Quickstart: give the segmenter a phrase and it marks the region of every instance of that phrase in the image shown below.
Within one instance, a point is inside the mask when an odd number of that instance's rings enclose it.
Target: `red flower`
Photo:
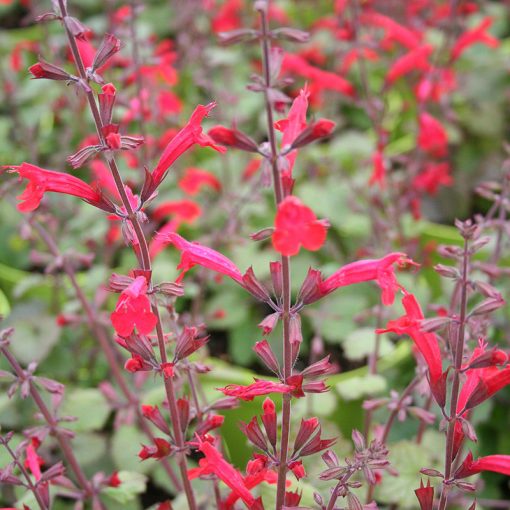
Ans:
[[[27,163],[23,163],[19,166],[10,167],[13,171],[18,173],[20,177],[29,180],[29,184],[23,193],[17,197],[21,202],[17,207],[20,212],[30,212],[38,208],[45,192],[53,192],[66,194],[76,196],[95,206],[106,210],[110,210],[100,193],[96,191],[86,183],[78,178],[68,174],[40,168],[34,165]]]
[[[419,122],[419,132],[417,142],[418,146],[424,151],[435,157],[443,157],[447,155],[448,136],[442,124],[432,116],[426,112],[420,113]]]
[[[317,89],[333,90],[340,93],[351,97],[355,97],[355,87],[344,78],[332,72],[322,70],[309,64],[303,57],[297,55],[286,53],[282,65],[282,70],[299,75],[311,81]]]
[[[241,498],[248,508],[256,501],[246,486],[242,476],[231,464],[227,462],[219,451],[209,442],[205,441],[200,441],[198,448],[204,454],[204,458],[199,460],[199,467],[188,470],[188,478],[191,480],[200,476],[214,474],[221,480],[240,498]]]
[[[147,288],[147,282],[146,278],[142,276],[138,276],[121,294],[117,303],[115,310],[111,315],[111,321],[117,333],[121,336],[125,337],[131,334],[136,326],[138,332],[142,334],[149,334],[153,329],[157,322],[156,316],[152,313],[150,301],[146,294]]]
[[[208,187],[217,191],[221,191],[221,183],[213,174],[208,171],[197,168],[187,168],[184,175],[179,182],[179,187],[187,194],[193,196],[198,194],[203,187]]]
[[[201,215],[202,211],[199,205],[194,201],[187,199],[181,199],[183,200],[168,201],[161,204],[155,208],[152,215],[155,220],[160,220],[167,216],[172,216],[180,222],[193,222]]]
[[[415,493],[419,501],[420,507],[421,510],[433,510],[434,488],[430,484],[430,480],[428,480],[426,486],[424,486],[422,481],[420,481],[420,488],[416,489]]]
[[[241,272],[232,261],[220,253],[210,248],[194,242],[189,242],[178,234],[173,232],[163,236],[164,240],[172,244],[182,252],[180,264],[177,267],[183,271],[177,280],[181,281],[185,273],[191,269],[194,265],[199,265],[228,276],[238,283],[242,285],[243,280]]]
[[[373,171],[369,181],[369,185],[373,185],[377,183],[382,190],[385,186],[386,170],[383,149],[377,149],[372,157]]]
[[[217,143],[228,147],[234,147],[249,152],[258,152],[258,146],[256,142],[244,133],[236,128],[227,128],[218,124],[208,131],[208,135]]]
[[[450,167],[448,163],[431,163],[425,166],[424,171],[418,174],[413,180],[413,187],[420,192],[425,192],[431,195],[435,195],[437,193],[439,186],[449,186],[453,184],[453,179],[450,174]]]
[[[241,21],[240,16],[243,6],[241,0],[226,0],[221,6],[211,22],[212,30],[216,33],[221,32],[225,32],[237,29],[241,26]]]
[[[141,460],[145,460],[149,458],[161,459],[171,454],[172,450],[172,446],[169,442],[164,439],[160,438],[154,438],[154,445],[146,446],[148,445],[142,445],[142,448],[138,454]]]
[[[324,243],[326,238],[327,228],[327,224],[322,220],[318,220],[312,210],[306,206],[297,198],[293,196],[289,196],[282,201],[279,205],[275,220],[275,230],[272,237],[273,245],[276,251],[285,256],[292,256],[297,254],[302,246],[306,249],[312,251],[318,251]]]
[[[396,292],[402,288],[396,279],[394,271],[393,264],[403,265],[414,263],[403,253],[393,252],[380,259],[370,259],[353,262],[342,267],[320,284],[320,290],[323,295],[327,294],[343,286],[374,280],[377,282],[382,291],[382,301],[384,305],[392,305]]]
[[[256,380],[256,382],[248,386],[236,385],[229,385],[224,388],[219,388],[217,389],[227,396],[235,397],[245,401],[250,401],[254,399],[254,397],[271,394],[272,393],[279,393],[283,394],[292,393],[297,388],[293,385],[290,385],[278,382],[260,380]]]
[[[149,197],[163,180],[170,166],[186,151],[196,144],[204,147],[208,146],[220,152],[225,152],[225,148],[215,144],[211,138],[204,134],[201,125],[203,120],[215,106],[214,102],[205,106],[201,105],[197,105],[188,122],[171,140],[166,147],[151,175],[152,179],[152,185],[146,193]]]
[[[374,11],[362,14],[360,21],[384,29],[386,33],[386,41],[393,40],[411,50],[417,47],[420,43],[420,37],[410,30],[389,17]]]
[[[433,51],[433,46],[426,44],[410,51],[395,61],[389,70],[386,76],[386,83],[390,85],[401,77],[415,70],[426,71],[429,69],[430,65],[428,59]]]
[[[499,473],[510,476],[510,455],[490,455],[473,460],[473,456],[471,452],[469,452],[462,464],[455,473],[455,478],[458,479],[468,477],[483,471],[489,471]]]
[[[294,461],[288,464],[288,468],[292,471],[298,481],[306,476],[306,474],[302,461]]]
[[[391,331],[397,334],[407,334],[412,338],[416,346],[422,355],[429,369],[430,383],[433,394],[440,405],[444,405],[444,378],[442,372],[442,363],[441,354],[436,336],[432,333],[423,332],[421,329],[421,322],[424,318],[421,308],[417,300],[413,294],[406,293],[401,301],[407,314],[396,320],[389,321],[385,329],[380,329],[376,330],[377,334]]]
[[[487,17],[476,27],[463,33],[457,40],[452,50],[451,55],[453,60],[457,59],[466,49],[475,44],[479,43],[484,44],[492,48],[496,48],[500,45],[500,41],[496,38],[486,32],[492,24],[493,19]]]

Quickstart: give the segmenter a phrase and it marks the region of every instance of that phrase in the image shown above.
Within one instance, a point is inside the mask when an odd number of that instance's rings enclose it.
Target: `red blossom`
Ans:
[[[435,157],[443,157],[447,155],[448,137],[446,131],[442,124],[435,118],[426,112],[422,112],[419,117],[419,132],[417,142],[418,146],[425,152]]]
[[[360,19],[361,22],[370,25],[384,29],[386,41],[395,41],[411,50],[420,45],[421,37],[409,29],[389,17],[374,11],[363,13]]]
[[[287,394],[295,391],[295,386],[278,382],[260,380],[256,380],[256,382],[248,386],[236,385],[229,385],[224,388],[219,388],[217,389],[227,396],[233,396],[245,401],[251,401],[256,397],[276,393]]]
[[[153,210],[152,217],[158,221],[167,216],[172,216],[180,222],[187,222],[192,223],[198,218],[199,218],[202,212],[201,207],[194,201],[187,199],[180,200],[168,201],[162,203]]]
[[[433,394],[440,405],[444,405],[444,379],[442,371],[442,360],[439,345],[436,336],[432,333],[423,332],[421,329],[421,323],[424,318],[421,308],[417,300],[413,294],[405,293],[402,301],[406,314],[398,319],[389,321],[385,329],[380,329],[376,330],[377,333],[392,332],[399,334],[406,334],[410,336],[427,364],[429,371],[430,383]]]
[[[426,486],[424,486],[422,481],[420,481],[420,487],[414,491],[415,493],[420,505],[420,510],[433,510],[434,491],[434,487],[430,486],[430,480],[428,480]]]
[[[306,249],[312,251],[318,251],[324,243],[326,238],[327,226],[323,220],[318,220],[312,210],[301,202],[297,197],[289,196],[282,201],[279,205],[275,220],[275,229],[272,238],[274,249],[285,256],[292,256],[297,254],[302,246]]]
[[[173,232],[162,237],[164,241],[174,245],[177,249],[181,251],[181,259],[180,263],[177,267],[183,271],[177,280],[181,281],[186,272],[196,265],[199,265],[224,275],[228,276],[241,285],[243,280],[241,272],[232,261],[220,253],[210,248],[195,242],[189,242],[178,234]]]
[[[492,24],[492,18],[488,17],[483,19],[478,26],[463,33],[457,40],[451,51],[452,60],[457,60],[465,50],[471,46],[478,43],[486,45],[491,48],[495,48],[500,45],[500,41],[496,38],[486,32]]]
[[[225,148],[217,145],[214,142],[210,137],[204,134],[201,125],[204,118],[208,116],[211,110],[216,106],[214,102],[204,106],[199,104],[192,114],[187,124],[170,140],[151,175],[152,184],[146,191],[147,198],[157,188],[164,178],[169,168],[180,156],[194,145],[197,144],[204,147],[208,146],[220,152],[225,152]]]
[[[342,267],[320,284],[320,290],[323,295],[327,294],[343,286],[374,280],[377,282],[382,291],[382,301],[384,305],[388,306],[392,304],[394,300],[396,292],[402,289],[401,285],[397,282],[394,271],[394,264],[400,265],[413,264],[411,260],[407,258],[405,253],[393,252],[380,259],[370,259],[353,262]]]
[[[369,182],[370,185],[378,184],[381,189],[385,188],[386,176],[386,168],[383,150],[378,148],[374,153],[372,157],[373,170]]]
[[[510,455],[492,455],[481,457],[473,461],[473,456],[471,452],[469,452],[462,464],[457,470],[454,475],[456,479],[465,478],[484,471],[489,471],[499,473],[510,476]]]
[[[207,187],[217,191],[221,191],[221,182],[209,171],[197,168],[187,168],[183,176],[179,181],[179,187],[187,194],[193,196],[198,194],[202,188]]]
[[[437,192],[440,186],[451,186],[453,183],[453,179],[450,173],[450,167],[448,163],[444,162],[442,163],[431,163],[426,165],[423,171],[416,175],[413,181],[413,187],[420,192],[425,192],[431,195],[435,195]]]
[[[23,163],[19,166],[8,167],[19,174],[20,178],[26,179],[30,182],[22,194],[17,197],[21,202],[17,207],[20,212],[30,212],[37,209],[43,197],[45,192],[53,192],[71,195],[78,197],[90,204],[106,210],[110,210],[109,206],[104,200],[101,194],[95,190],[89,185],[78,178],[68,174],[40,168],[34,165],[27,163]]]
[[[111,321],[117,333],[122,336],[125,337],[131,334],[136,326],[138,332],[142,334],[148,334],[153,330],[157,322],[157,318],[151,310],[151,304],[147,294],[147,281],[145,277],[139,276],[121,293],[114,312],[111,315]]]
[[[426,44],[410,51],[395,61],[389,70],[386,76],[386,83],[390,85],[398,79],[405,75],[417,70],[422,71],[428,71],[430,67],[428,59],[433,51],[433,46]]]
[[[138,454],[138,455],[141,460],[145,460],[149,458],[153,458],[158,460],[163,458],[171,454],[172,450],[172,446],[169,442],[164,439],[160,438],[154,438],[154,445],[142,445],[142,448]]]

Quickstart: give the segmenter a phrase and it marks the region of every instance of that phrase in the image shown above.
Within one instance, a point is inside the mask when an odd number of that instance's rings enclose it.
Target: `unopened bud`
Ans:
[[[270,31],[270,37],[277,39],[280,39],[298,43],[304,43],[310,41],[310,33],[297,29],[289,27],[282,27]]]

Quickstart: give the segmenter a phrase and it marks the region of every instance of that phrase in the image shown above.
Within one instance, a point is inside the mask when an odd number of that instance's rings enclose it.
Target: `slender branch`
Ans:
[[[63,262],[63,268],[85,313],[88,323],[90,329],[99,342],[101,348],[107,360],[113,376],[125,398],[134,409],[136,413],[137,420],[142,430],[149,439],[154,442],[155,437],[141,412],[139,399],[129,387],[124,377],[115,352],[107,335],[104,329],[100,324],[95,312],[79,284],[73,267],[62,255],[55,241],[44,227],[37,222],[33,220],[29,224],[38,231],[39,235],[55,258],[62,258]],[[161,462],[172,483],[177,491],[182,490],[180,482],[168,460],[163,458]]]
[[[464,238],[464,248],[462,264],[460,314],[456,342],[449,342],[453,353],[455,370],[450,400],[449,419],[446,442],[445,463],[445,476],[444,480],[448,481],[451,477],[454,458],[454,436],[455,426],[457,419],[457,408],[460,386],[460,372],[462,365],[464,346],[465,327],[467,310],[468,263],[469,258],[468,251],[468,239]],[[439,510],[445,510],[447,505],[450,486],[445,483],[443,483],[439,504]]]
[[[268,1],[259,10],[262,28],[261,44],[263,56],[263,66],[265,86],[264,92],[270,150],[270,159],[273,177],[276,207],[283,201],[284,193],[278,163],[278,154],[271,101],[269,95],[271,84],[269,27],[266,9],[270,6]],[[281,255],[283,282],[283,310],[282,314],[283,328],[283,376],[285,382],[292,374],[292,348],[290,338],[290,304],[291,299],[290,280],[290,257]],[[282,423],[277,488],[276,510],[280,510],[284,503],[286,482],[288,451],[291,415],[291,396],[286,394],[283,396],[282,415]]]
[[[136,213],[130,203],[113,154],[106,152],[106,159],[114,180],[116,187],[133,229],[137,240],[138,246],[137,254],[142,268],[148,276],[149,287],[151,287],[151,263],[147,241],[144,234]],[[180,451],[185,451],[184,439],[180,425],[175,394],[173,388],[173,382],[171,378],[165,378],[165,384],[166,394],[169,405],[176,444]],[[196,504],[191,484],[187,475],[187,463],[185,455],[179,453],[179,465],[182,481],[190,510],[196,510]],[[86,81],[87,77],[83,62],[73,35],[64,23],[71,50],[81,79]],[[85,91],[98,135],[103,142],[103,135],[101,130],[102,124],[95,98],[92,89],[85,90]],[[156,326],[158,343],[162,364],[167,362],[165,343],[158,307],[154,303],[152,310],[158,321]],[[67,10],[64,0],[58,0],[60,9],[63,17],[67,17]]]
[[[28,379],[30,394],[34,402],[42,414],[46,422],[49,426],[52,434],[57,440],[64,456],[65,457],[86,497],[95,497],[94,491],[92,486],[87,479],[80,465],[75,456],[68,437],[61,432],[57,421],[46,405],[32,380]],[[20,380],[22,381],[27,379],[26,374],[14,356],[6,346],[0,344],[0,350]],[[101,509],[105,510],[104,504],[99,502]]]

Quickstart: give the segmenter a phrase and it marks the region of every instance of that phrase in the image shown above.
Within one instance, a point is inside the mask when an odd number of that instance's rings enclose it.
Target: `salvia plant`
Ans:
[[[9,117],[1,170],[2,215],[6,218],[5,236],[13,236],[0,253],[1,360],[0,502],[6,509],[269,509],[440,509],[510,508],[506,386],[510,384],[505,286],[508,269],[510,166],[503,126],[508,64],[504,38],[509,18],[502,5],[467,1],[411,0],[407,2],[345,0],[292,3],[269,0],[106,3],[56,1],[0,3],[31,35],[12,39],[3,68],[3,106],[0,114]],[[493,170],[468,174],[481,160]],[[153,35],[148,19],[162,29]]]

